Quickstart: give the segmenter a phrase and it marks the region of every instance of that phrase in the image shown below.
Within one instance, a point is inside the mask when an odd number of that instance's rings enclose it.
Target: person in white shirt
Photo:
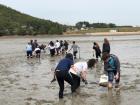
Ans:
[[[36,49],[35,47],[35,50],[34,50],[36,54],[36,58],[40,58],[41,51],[38,45]]]
[[[31,57],[32,59],[32,47],[31,43],[28,43],[26,46],[26,48],[27,58]]]
[[[87,70],[90,68],[94,67],[96,63],[96,60],[94,59],[89,59],[86,63],[85,61],[83,62],[78,62],[74,64],[74,65],[70,70],[70,72],[73,78],[76,89],[77,88],[80,86],[80,77],[84,83],[85,82],[86,85],[87,83]]]
[[[55,45],[55,46],[57,54],[58,56],[60,52],[59,53],[61,46],[60,48],[60,43],[57,39]]]
[[[54,41],[50,41],[49,46],[48,44],[48,49],[49,47],[51,57],[53,57],[55,54],[55,46],[53,42]]]

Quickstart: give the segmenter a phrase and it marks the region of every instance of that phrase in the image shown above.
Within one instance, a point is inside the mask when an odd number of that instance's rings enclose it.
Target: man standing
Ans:
[[[76,54],[77,56],[78,50],[79,49],[81,48],[79,46],[75,44],[75,41],[73,41],[73,45],[71,47],[69,51],[72,49],[73,49],[74,60],[75,59],[77,58]],[[80,52],[79,51],[79,53],[80,53]]]

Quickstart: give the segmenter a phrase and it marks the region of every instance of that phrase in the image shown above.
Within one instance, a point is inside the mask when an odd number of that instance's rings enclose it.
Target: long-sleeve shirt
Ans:
[[[67,59],[69,58],[65,58],[61,60],[60,61],[55,70],[60,70],[61,71],[66,70],[64,71],[69,71],[69,70],[73,64],[73,60]]]
[[[32,51],[32,47],[29,43],[26,47],[26,51]]]
[[[110,53],[110,45],[109,44],[105,44],[104,42],[102,52],[106,52]]]
[[[71,49],[73,49],[73,52],[78,51],[78,48],[80,48],[78,45],[74,44],[71,46]]]
[[[107,61],[108,62],[104,63],[104,70],[107,71],[115,71],[120,72],[120,62],[117,56],[112,54],[110,54],[110,56]]]

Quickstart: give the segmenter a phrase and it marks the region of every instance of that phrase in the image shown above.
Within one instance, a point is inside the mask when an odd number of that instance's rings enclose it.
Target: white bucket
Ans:
[[[106,85],[108,84],[108,76],[104,74],[100,76],[99,85],[103,85],[101,84]]]

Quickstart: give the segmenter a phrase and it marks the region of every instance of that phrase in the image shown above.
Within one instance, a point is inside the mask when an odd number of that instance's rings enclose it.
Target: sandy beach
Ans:
[[[47,38],[53,37],[51,38],[55,37],[59,37],[57,36],[64,37],[79,36],[106,36],[104,37],[111,36],[127,36],[140,35],[140,32],[101,32],[91,33],[87,33],[81,34],[83,33],[79,34],[75,33],[71,33],[67,32],[69,33],[65,32],[67,33],[63,33],[63,35],[38,35],[34,36],[30,35],[21,36],[17,35],[11,35],[5,36],[7,35],[1,36],[0,35],[0,39],[11,38],[36,38],[49,37]]]

